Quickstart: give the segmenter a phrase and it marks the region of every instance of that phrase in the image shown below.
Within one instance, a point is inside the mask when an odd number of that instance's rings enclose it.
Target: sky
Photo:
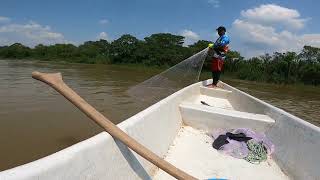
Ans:
[[[258,56],[266,53],[290,51],[300,51],[304,45],[309,45],[320,47],[320,1],[312,0],[284,0],[280,1],[260,0],[141,0],[59,0],[51,1],[47,0],[1,0],[0,13],[0,46],[12,44],[16,42],[32,47],[38,44],[72,43],[78,45],[85,41],[103,39],[111,41],[118,38],[123,34],[131,34],[141,39],[154,33],[165,32],[185,36],[185,45],[191,44],[201,39],[215,41],[217,37],[216,28],[221,25],[226,27],[231,40],[230,46],[231,50],[236,50],[246,57]]]

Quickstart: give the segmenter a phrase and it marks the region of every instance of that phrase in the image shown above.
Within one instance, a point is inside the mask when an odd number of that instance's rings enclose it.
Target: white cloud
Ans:
[[[210,4],[214,6],[212,7],[219,8],[220,6],[220,1],[218,0],[208,0],[209,5]]]
[[[300,37],[301,44],[306,45],[314,46],[316,47],[320,47],[320,34],[305,34]]]
[[[97,36],[97,40],[98,39],[110,40],[108,34],[106,32],[102,32],[98,34],[100,35]]]
[[[100,21],[99,19],[99,24],[104,25],[104,24],[108,24],[109,22],[109,20],[105,19],[101,19]]]
[[[300,19],[300,13],[296,10],[287,8],[272,4],[267,5],[262,5],[256,8],[241,11],[241,17],[233,22],[230,32],[233,39],[233,47],[241,51],[244,56],[249,57],[259,55],[266,53],[272,53],[276,51],[280,52],[291,51],[299,51],[305,45],[320,46],[320,34],[298,34],[292,30],[306,27],[305,26],[305,19]]]
[[[299,29],[303,28],[307,19],[304,19],[300,18],[300,14],[297,10],[279,6],[280,5],[270,4],[265,4],[255,8],[246,10],[241,12],[242,17],[252,22],[256,22],[260,24],[269,25],[273,25],[278,23],[284,25],[288,28]]]
[[[44,44],[49,45],[47,44],[64,43],[68,43],[68,41],[66,41],[64,37],[61,33],[53,32],[49,26],[44,26],[32,21],[29,22],[25,24],[7,24],[0,26],[0,45],[8,45],[19,42],[25,45],[33,47],[34,46],[38,44]]]
[[[190,39],[195,40],[199,40],[200,38],[200,36],[196,33],[190,30],[183,30],[181,34],[183,36]]]
[[[11,19],[7,17],[1,16],[0,17],[0,23],[3,23],[10,22]]]
[[[185,43],[183,44],[188,45],[189,45],[199,40],[200,38],[200,36],[196,33],[190,30],[184,29],[186,30],[183,30],[180,34],[180,35],[185,37]]]
[[[250,56],[262,54],[266,52],[271,53],[275,51],[296,50],[295,51],[299,50],[298,44],[299,42],[299,37],[290,32],[285,30],[283,31],[277,32],[275,28],[270,26],[263,26],[263,25],[250,22],[237,19],[233,23],[231,31],[233,35],[237,40],[239,44],[240,41],[239,49],[245,50],[245,56]]]

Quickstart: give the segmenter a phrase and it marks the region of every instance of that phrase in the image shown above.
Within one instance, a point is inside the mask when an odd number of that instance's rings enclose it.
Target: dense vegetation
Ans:
[[[294,52],[280,53],[276,52],[272,55],[266,54],[262,56],[258,57],[254,57],[247,60],[240,56],[239,52],[231,52],[228,54],[228,58],[225,65],[225,71],[232,74],[236,75],[237,78],[242,79],[256,81],[260,81],[276,83],[284,83],[288,84],[295,83],[301,83],[313,85],[320,85],[320,48],[313,47],[309,46],[304,46],[302,51],[298,54]]]
[[[158,33],[140,40],[133,36],[128,34],[124,35],[117,39],[111,42],[105,40],[93,41],[88,41],[78,46],[71,44],[57,44],[47,46],[40,44],[32,48],[27,47],[19,43],[17,43],[7,46],[0,47],[0,58],[11,59],[36,59],[50,61],[61,61],[83,63],[124,64],[142,64],[148,66],[171,66],[176,64],[195,53],[207,47],[209,41],[201,40],[189,46],[183,46],[184,41],[184,37],[167,33]],[[224,72],[241,79],[270,82],[275,83],[300,83],[316,85],[320,85],[320,48],[305,46],[300,53],[291,52],[281,53],[276,52],[272,55],[267,54],[262,56],[245,59],[236,51],[229,51],[225,64]],[[204,68],[206,70],[210,69],[210,61],[206,61]]]

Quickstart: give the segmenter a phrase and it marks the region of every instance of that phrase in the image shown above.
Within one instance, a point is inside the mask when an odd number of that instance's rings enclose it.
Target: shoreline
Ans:
[[[166,70],[171,67],[161,66],[149,66],[144,64],[138,63],[117,63],[113,64],[103,63],[87,63],[71,62],[60,60],[56,61],[52,60],[27,59],[9,59],[1,58],[0,61],[15,61],[25,63],[31,62],[42,63],[48,63],[64,65],[64,64],[68,65],[72,64],[76,65],[97,66],[107,66],[125,68],[131,69],[142,70],[154,73],[154,75]],[[254,81],[243,79],[237,78],[235,74],[236,73],[232,73],[224,72],[221,75],[221,80],[224,81],[232,81],[236,80],[240,82],[245,82],[245,83],[249,82],[258,85],[270,85],[280,87],[292,87],[301,88],[305,87],[315,89],[320,89],[320,86],[319,86],[304,84],[302,82],[298,83],[276,83],[261,81]],[[199,80],[199,81],[212,78],[211,77],[211,71],[206,70],[202,70]]]

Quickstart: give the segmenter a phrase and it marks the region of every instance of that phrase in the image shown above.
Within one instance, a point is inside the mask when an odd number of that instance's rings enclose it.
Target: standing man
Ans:
[[[214,44],[209,44],[209,50],[212,51],[213,51],[213,57],[211,66],[213,83],[208,87],[216,87],[220,77],[222,71],[225,58],[228,51],[229,50],[228,45],[230,43],[230,39],[229,38],[226,34],[226,28],[222,26],[221,26],[216,29],[218,33],[219,37]]]

